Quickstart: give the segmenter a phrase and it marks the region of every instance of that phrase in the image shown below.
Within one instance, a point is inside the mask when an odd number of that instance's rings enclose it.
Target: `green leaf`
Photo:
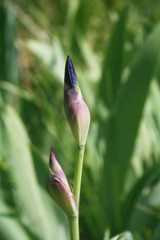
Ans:
[[[22,220],[31,231],[32,233],[36,235],[41,239],[46,239],[48,240],[53,239],[53,234],[57,234],[57,239],[59,239],[56,229],[56,223],[53,219],[47,216],[47,210],[48,206],[45,208],[45,202],[42,197],[37,180],[32,159],[31,153],[29,147],[29,140],[25,129],[23,124],[13,108],[9,106],[5,106],[1,114],[5,130],[5,134],[3,134],[3,138],[5,138],[7,149],[4,156],[9,168],[10,173],[13,179],[14,189],[14,197],[16,205]],[[55,228],[53,227],[55,223]]]
[[[104,236],[104,239],[102,240],[109,240],[110,236],[110,232],[109,229],[106,229]]]
[[[160,222],[158,222],[158,224],[154,227],[152,239],[155,240],[159,240],[160,238]]]
[[[105,105],[109,107],[115,100],[118,91],[120,86],[121,80],[122,69],[123,59],[124,36],[125,35],[126,21],[127,16],[128,8],[124,8],[120,15],[120,17],[116,25],[115,26],[108,45],[103,65],[102,74],[100,85],[100,96],[103,100],[105,104]]]
[[[138,202],[143,190],[149,181],[154,180],[157,176],[157,174],[155,172],[155,165],[154,167],[145,172],[141,178],[137,180],[137,181],[130,191],[128,193],[123,206],[123,215],[124,227],[127,228],[130,226],[130,222],[133,214],[135,210],[135,207]]]
[[[9,82],[16,83],[18,79],[18,67],[17,60],[16,49],[14,45],[15,39],[15,23],[16,23],[14,14],[10,10],[7,6],[6,2],[0,4],[0,15],[1,19],[0,24],[0,62],[1,62],[0,67],[0,80],[11,81]],[[3,95],[8,99],[8,94]]]
[[[111,240],[133,240],[133,237],[131,233],[127,231],[127,232],[122,233],[112,238]]]
[[[133,151],[138,129],[141,119],[145,102],[150,84],[152,79],[155,68],[157,64],[160,51],[159,45],[160,39],[160,25],[158,25],[152,33],[145,44],[137,61],[133,68],[119,100],[109,119],[107,137],[107,151],[104,157],[105,161],[103,175],[102,179],[103,179],[104,194],[103,197],[104,204],[108,210],[111,224],[120,228],[121,224],[121,216],[120,197],[123,191],[123,186],[125,178],[128,165],[129,164],[131,155]]]
[[[9,82],[4,81],[0,81],[0,89],[6,90],[6,91],[15,95],[24,99],[29,100],[27,101],[32,101],[34,99],[34,95],[31,93],[20,88],[13,84]]]
[[[6,240],[26,240],[31,240],[31,239],[18,220],[8,206],[1,200],[0,201],[0,233],[1,239]]]
[[[28,45],[28,48],[40,59],[42,63],[48,67],[48,69],[54,77],[54,78],[62,83],[64,78],[64,73],[65,59],[60,40],[59,41],[58,37],[55,37],[53,43],[54,44],[50,44],[45,42],[33,40],[30,40],[27,45]]]

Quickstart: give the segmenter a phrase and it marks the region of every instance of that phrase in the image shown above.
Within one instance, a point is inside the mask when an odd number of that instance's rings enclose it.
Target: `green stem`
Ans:
[[[82,174],[83,164],[84,154],[85,146],[83,146],[78,148],[78,158],[76,164],[75,171],[74,184],[74,188],[73,193],[75,196],[77,200],[77,201],[79,207],[80,194],[81,184]],[[79,240],[79,215],[75,216],[77,217],[69,218],[70,232],[71,240]]]
[[[78,215],[77,217],[73,217],[69,218],[70,232],[70,234],[71,240],[79,240],[79,224]]]
[[[82,174],[83,164],[84,154],[85,146],[82,146],[78,148],[78,158],[76,164],[75,172],[74,183],[74,188],[73,192],[77,200],[78,204],[79,207],[80,194],[81,184]]]

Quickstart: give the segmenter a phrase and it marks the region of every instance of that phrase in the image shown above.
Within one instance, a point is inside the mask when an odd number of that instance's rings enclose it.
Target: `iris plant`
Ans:
[[[48,191],[53,199],[64,211],[67,215],[69,219],[71,240],[79,240],[79,205],[81,184],[83,165],[84,154],[85,146],[89,128],[90,122],[90,113],[88,108],[86,104],[83,99],[73,64],[70,57],[68,56],[66,61],[64,83],[64,107],[67,119],[71,129],[77,145],[78,156],[76,162],[75,172],[74,179],[74,183],[73,188],[68,180],[65,175],[54,154],[53,149],[51,149],[49,165],[49,172],[47,180],[47,187]]]

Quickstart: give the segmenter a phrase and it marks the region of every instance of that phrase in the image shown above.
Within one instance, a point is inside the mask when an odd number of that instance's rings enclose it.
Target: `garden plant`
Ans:
[[[160,25],[159,21],[160,11],[158,0],[105,1],[87,0],[66,1],[60,0],[33,1],[1,0],[0,5],[0,159],[0,240],[133,240],[160,240],[160,106]]]

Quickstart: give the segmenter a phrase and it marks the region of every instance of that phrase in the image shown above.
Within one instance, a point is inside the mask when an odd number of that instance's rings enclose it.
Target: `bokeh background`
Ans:
[[[83,174],[80,210],[80,228],[81,240],[107,240],[116,235],[125,232],[124,239],[147,240],[160,240],[160,106],[160,63],[159,59],[160,47],[160,11],[159,0],[126,1],[94,0],[41,0],[37,1],[7,0],[1,0],[0,5],[0,240],[69,240],[68,222],[64,213],[57,207],[48,194],[45,186],[50,148],[52,144],[58,160],[71,182],[73,182],[76,153],[76,146],[64,113],[63,102],[63,92],[64,70],[66,58],[69,53],[75,67],[79,83],[85,100],[90,110],[92,119],[87,142]]]

